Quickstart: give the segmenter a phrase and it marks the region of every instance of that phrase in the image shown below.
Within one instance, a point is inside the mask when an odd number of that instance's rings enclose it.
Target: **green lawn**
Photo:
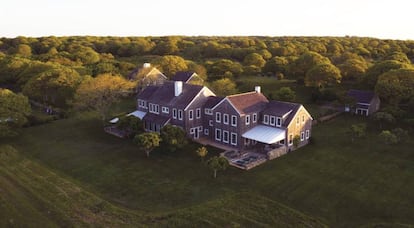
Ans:
[[[102,122],[91,119],[67,119],[40,126],[25,129],[20,137],[0,143],[12,145],[30,161],[53,171],[57,176],[84,190],[93,197],[91,202],[105,202],[111,209],[108,213],[114,217],[125,215],[119,220],[113,219],[113,224],[120,224],[126,221],[130,224],[136,222],[149,225],[202,226],[232,226],[313,227],[326,225],[334,227],[374,226],[379,223],[386,227],[409,227],[403,224],[414,224],[414,167],[413,136],[408,143],[385,147],[375,136],[378,131],[370,132],[366,138],[351,144],[346,132],[348,125],[366,120],[344,116],[332,121],[315,126],[313,132],[313,144],[248,171],[244,171],[233,168],[219,174],[217,179],[213,179],[211,171],[201,164],[194,151],[197,145],[191,144],[184,150],[174,154],[168,154],[161,149],[153,153],[149,159],[133,143],[102,133]],[[13,172],[0,170],[0,182],[6,176],[13,177]],[[4,197],[0,200],[8,202],[8,206],[16,204]],[[50,220],[51,224],[62,224],[58,222]],[[0,205],[0,215],[5,211]],[[64,221],[72,221],[70,217]]]

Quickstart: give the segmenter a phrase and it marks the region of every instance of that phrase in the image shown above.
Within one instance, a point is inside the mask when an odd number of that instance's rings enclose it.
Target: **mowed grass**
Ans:
[[[102,122],[91,119],[66,119],[49,124],[26,129],[21,136],[8,142],[27,157],[49,168],[58,175],[108,203],[145,215],[131,220],[151,224],[181,226],[243,226],[316,227],[325,224],[334,227],[353,227],[360,226],[373,227],[377,225],[409,227],[414,221],[414,166],[413,137],[406,143],[393,146],[386,146],[376,138],[377,130],[371,130],[366,138],[358,140],[352,144],[346,131],[351,124],[366,121],[355,117],[342,116],[332,121],[315,126],[312,135],[314,143],[282,157],[264,164],[249,171],[244,171],[233,168],[219,174],[217,179],[212,178],[212,173],[202,164],[193,151],[199,146],[191,143],[185,150],[172,154],[159,149],[148,158],[133,143],[102,133]]]

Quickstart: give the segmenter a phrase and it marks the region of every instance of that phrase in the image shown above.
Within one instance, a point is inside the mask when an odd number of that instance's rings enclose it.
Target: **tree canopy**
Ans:
[[[21,94],[16,94],[11,91],[7,89],[0,89],[0,137],[9,136],[13,136],[17,134],[17,130],[21,127],[27,122],[27,118],[31,112],[31,108],[29,103],[28,98]]]

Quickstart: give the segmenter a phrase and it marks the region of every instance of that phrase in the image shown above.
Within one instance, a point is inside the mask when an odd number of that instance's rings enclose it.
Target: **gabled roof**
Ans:
[[[170,118],[165,116],[162,116],[151,113],[147,113],[143,118],[144,121],[147,121],[156,123],[162,126],[166,125],[170,120]]]
[[[168,105],[177,108],[182,109],[186,108],[204,87],[203,86],[188,84],[183,83],[182,92],[179,96],[175,96],[174,89],[174,82],[167,81],[161,86],[149,86],[144,89],[137,97],[139,99],[147,100],[148,102],[156,104]]]
[[[288,126],[289,124],[292,120],[301,106],[301,104],[294,103],[288,102],[277,101],[271,100],[267,105],[264,111],[263,112],[264,114],[268,114],[276,116],[281,117],[284,119],[282,126]]]
[[[207,99],[206,104],[205,102],[204,108],[210,108],[210,109],[217,105],[222,99],[223,101],[223,97],[209,96]]]
[[[365,91],[352,89],[347,92],[347,94],[348,96],[353,97],[356,101],[357,103],[361,103],[370,104],[372,100],[375,96],[375,93],[371,91]]]
[[[240,114],[244,114],[253,112],[257,112],[261,111],[265,108],[267,103],[269,102],[267,98],[261,93],[258,93],[254,91],[255,92],[251,92],[239,94],[228,96],[226,98]]]
[[[142,80],[149,76],[154,75],[160,76],[163,78],[167,79],[167,77],[160,71],[155,67],[150,67],[146,68],[142,67],[138,67],[134,69],[128,76],[129,79],[137,79],[137,78],[139,74],[143,74],[143,75],[141,79]]]
[[[195,72],[187,71],[183,72],[185,71],[180,71],[178,72],[173,76],[171,80],[174,81],[182,81],[186,83],[188,83],[192,77],[196,74]]]

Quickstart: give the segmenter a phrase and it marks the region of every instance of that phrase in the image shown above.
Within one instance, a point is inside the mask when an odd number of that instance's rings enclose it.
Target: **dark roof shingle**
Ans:
[[[209,96],[207,99],[206,104],[205,102],[204,108],[212,108],[218,104],[223,98],[224,97]]]
[[[179,81],[188,82],[193,74],[194,74],[194,72],[186,71],[187,72],[180,71],[178,72],[172,77],[172,81]]]
[[[284,119],[282,126],[286,126],[290,123],[294,116],[301,106],[301,104],[287,102],[277,101],[272,100],[267,104],[266,108],[263,112],[264,114],[268,114],[280,117],[285,117],[283,116],[287,115]]]
[[[354,98],[358,103],[367,103],[367,104],[371,103],[371,102],[375,95],[375,93],[371,91],[365,91],[352,89],[348,91],[347,95]]]

